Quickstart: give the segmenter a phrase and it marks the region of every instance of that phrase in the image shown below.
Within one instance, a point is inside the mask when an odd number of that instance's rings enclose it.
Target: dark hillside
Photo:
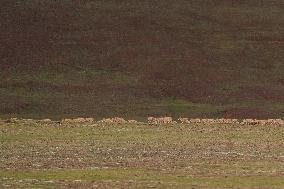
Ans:
[[[250,117],[265,118],[284,117],[284,0],[179,0],[175,1],[165,0],[138,1],[133,0],[84,1],[54,0],[0,0],[0,114],[4,116],[46,117],[81,116],[109,117],[117,115],[127,117],[143,117],[149,115],[156,115],[216,117]]]

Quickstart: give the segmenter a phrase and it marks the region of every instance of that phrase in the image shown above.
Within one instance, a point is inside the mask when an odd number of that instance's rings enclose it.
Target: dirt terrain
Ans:
[[[207,125],[187,124],[151,125],[140,123],[135,124],[71,123],[62,124],[56,123],[8,123],[0,122],[0,188],[284,188],[284,126],[224,124]]]

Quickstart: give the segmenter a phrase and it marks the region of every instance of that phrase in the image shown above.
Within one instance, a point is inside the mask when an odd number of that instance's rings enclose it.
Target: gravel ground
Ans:
[[[284,127],[276,126],[265,126],[255,125],[251,126],[231,125],[170,125],[152,126],[144,124],[111,125],[97,124],[71,124],[61,125],[57,123],[40,124],[31,122],[32,123],[0,123],[0,187],[7,188],[260,188],[284,188]]]

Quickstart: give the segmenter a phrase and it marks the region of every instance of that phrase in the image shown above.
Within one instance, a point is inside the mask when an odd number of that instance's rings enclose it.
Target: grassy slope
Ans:
[[[0,114],[9,116],[13,114],[30,117],[94,116],[98,117],[119,115],[127,117],[144,116],[151,114],[161,115],[214,117],[218,116],[235,117],[284,117],[284,62],[284,27],[284,1],[261,1],[257,0],[239,1],[216,0],[192,1],[179,0],[174,2],[169,0],[143,1],[128,0],[120,1],[51,1],[45,0],[13,1],[1,0],[0,20],[2,28],[0,32],[1,47],[0,62]]]
[[[284,136],[283,127],[273,126],[254,126],[220,125],[180,125],[168,126],[130,125],[70,125],[60,126],[56,124],[41,125],[37,124],[0,124],[0,187],[21,188],[32,188],[36,187],[45,188],[90,188],[94,186],[101,188],[219,188],[284,188],[284,169],[283,159],[284,149],[283,143]]]

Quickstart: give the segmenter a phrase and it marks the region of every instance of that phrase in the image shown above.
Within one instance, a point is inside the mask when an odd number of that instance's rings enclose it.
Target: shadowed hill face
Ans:
[[[165,114],[175,116],[180,115],[214,117],[218,116],[233,117],[284,117],[284,111],[284,40],[284,13],[284,4],[280,1],[227,1],[223,0],[213,1],[136,1],[132,0],[118,1],[18,1],[1,1],[0,21],[1,25],[0,36],[1,44],[0,61],[0,114],[16,114],[30,116],[79,116],[83,115],[104,116],[118,115],[127,117]]]

